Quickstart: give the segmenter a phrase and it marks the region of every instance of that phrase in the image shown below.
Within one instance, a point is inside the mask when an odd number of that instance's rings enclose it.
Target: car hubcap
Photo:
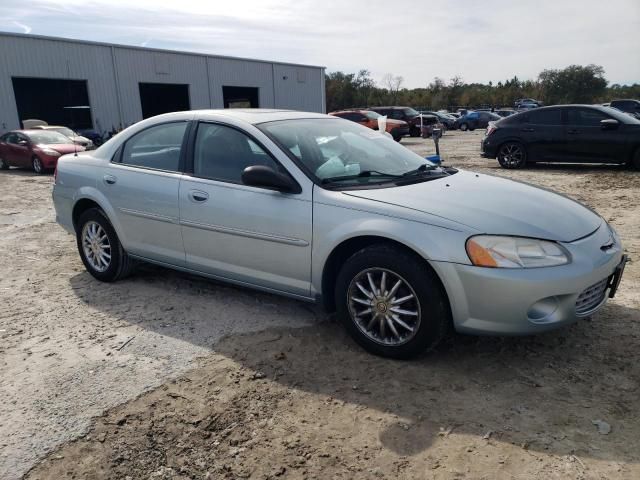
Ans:
[[[517,166],[521,164],[523,158],[523,154],[522,149],[517,145],[509,144],[501,147],[501,158],[503,159],[503,163],[507,166]]]
[[[34,158],[33,163],[34,171],[37,173],[41,173],[42,169],[42,166],[40,161],[38,158]]]
[[[91,221],[85,224],[82,233],[82,245],[85,257],[93,269],[99,272],[104,272],[109,267],[111,259],[111,246],[107,235],[104,229],[96,222]]]
[[[388,346],[398,346],[406,343],[414,337],[418,330],[421,320],[421,314],[420,305],[415,292],[407,281],[392,271],[380,268],[372,268],[363,271],[356,275],[349,286],[348,295],[348,301],[351,317],[361,332],[374,342]]]

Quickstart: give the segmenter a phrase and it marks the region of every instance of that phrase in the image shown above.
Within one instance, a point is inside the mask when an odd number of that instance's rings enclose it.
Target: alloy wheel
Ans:
[[[348,304],[351,317],[358,329],[372,341],[387,346],[400,346],[410,341],[416,334],[419,328],[421,320],[421,310],[417,295],[411,286],[404,278],[388,269],[378,268],[371,268],[358,273],[351,282],[348,291]]]
[[[524,158],[524,152],[521,146],[517,144],[512,143],[508,143],[501,147],[499,153],[500,163],[508,168],[512,168],[521,166],[523,162]]]
[[[32,163],[33,169],[35,173],[40,174],[43,172],[43,166],[41,161],[38,157],[34,157],[32,161]]]
[[[99,272],[103,272],[107,270],[111,262],[111,245],[107,234],[101,225],[93,220],[85,224],[82,231],[82,244],[83,252],[87,261],[93,269]]]

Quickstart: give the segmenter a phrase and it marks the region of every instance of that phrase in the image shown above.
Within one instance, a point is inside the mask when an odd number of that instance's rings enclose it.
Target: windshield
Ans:
[[[68,137],[72,137],[76,136],[75,132],[74,132],[70,129],[66,127],[61,127],[57,128],[54,128],[50,130],[57,132],[58,132]]]
[[[374,120],[380,117],[381,117],[381,115],[375,112],[371,111],[366,111],[368,112],[363,112],[367,118]]]
[[[416,169],[421,165],[432,164],[383,134],[357,124],[329,119],[300,119],[269,122],[258,125],[261,130],[277,142],[284,149],[293,155],[321,182],[330,179],[331,183],[350,184],[377,183]],[[371,172],[368,176],[363,172]]]
[[[73,142],[66,136],[56,131],[43,131],[41,132],[30,132],[28,135],[31,140],[34,144],[69,144]]]
[[[406,116],[412,117],[420,115],[419,114],[419,112],[418,112],[412,108],[405,108],[403,110]]]

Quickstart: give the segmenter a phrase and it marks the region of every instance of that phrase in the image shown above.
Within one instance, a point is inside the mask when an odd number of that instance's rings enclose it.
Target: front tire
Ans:
[[[125,277],[130,273],[133,266],[132,261],[124,250],[114,229],[104,213],[96,207],[82,213],[78,219],[76,231],[77,245],[81,259],[87,270],[94,278],[104,282],[112,282]]]
[[[459,129],[462,131],[467,131],[469,127],[467,123],[462,123],[461,125],[460,123]]]
[[[506,142],[499,147],[497,157],[500,164],[503,168],[510,169],[516,169],[524,167],[527,162],[527,156],[526,151],[523,145],[517,142]]]
[[[407,359],[436,346],[443,338],[451,324],[451,316],[446,295],[435,274],[423,260],[408,252],[396,247],[381,244],[365,248],[351,256],[345,263],[336,280],[335,295],[338,317],[355,341],[372,354],[392,358]]]
[[[40,175],[44,174],[45,170],[41,160],[36,156],[35,155],[32,159],[32,168],[35,173],[39,175]]]
[[[0,158],[0,170],[9,170],[9,166],[4,160],[1,156]]]

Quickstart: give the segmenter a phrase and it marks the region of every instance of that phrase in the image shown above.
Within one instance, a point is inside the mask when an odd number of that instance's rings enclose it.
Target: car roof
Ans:
[[[334,111],[328,113],[329,115],[333,114],[344,113],[351,113],[355,112],[358,113],[369,112],[372,110],[364,109],[357,109],[353,108],[355,109],[346,109]]]
[[[209,115],[214,115],[225,116],[252,124],[256,124],[274,121],[298,119],[319,118],[327,118],[326,114],[279,109],[208,109],[204,110],[197,110],[193,111],[196,119],[205,118]],[[185,112],[174,112],[180,114]],[[170,116],[175,114],[166,114]]]

